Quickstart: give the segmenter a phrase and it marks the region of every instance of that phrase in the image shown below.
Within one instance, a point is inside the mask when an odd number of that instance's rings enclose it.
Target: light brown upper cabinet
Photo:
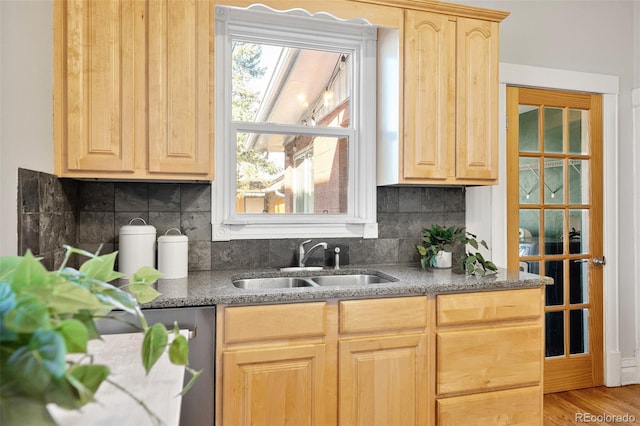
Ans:
[[[499,23],[508,13],[482,9],[478,11],[478,17],[473,17],[473,10],[459,9],[460,15],[445,14],[421,10],[405,10],[403,60],[404,78],[401,87],[404,131],[397,142],[397,153],[391,152],[387,141],[378,141],[386,144],[382,150],[384,158],[378,161],[379,184],[433,184],[482,185],[498,183],[498,41]]]
[[[211,57],[213,37],[213,10],[210,2],[202,0],[191,2],[160,1],[78,0],[55,0],[54,5],[54,157],[55,172],[58,176],[129,179],[211,180],[213,176],[213,65]]]

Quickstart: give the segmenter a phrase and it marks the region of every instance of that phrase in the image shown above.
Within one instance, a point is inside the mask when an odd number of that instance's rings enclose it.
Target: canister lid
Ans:
[[[133,218],[129,223],[129,225],[125,225],[119,228],[119,235],[150,235],[156,233],[156,228],[151,225],[147,225],[143,218]],[[137,220],[142,221],[143,225],[134,225],[133,222]]]
[[[185,235],[181,234],[179,229],[175,228],[170,228],[172,229],[167,230],[165,234],[165,235],[158,237],[158,242],[161,243],[181,243],[188,242],[188,237]],[[179,233],[176,235],[170,235],[168,234],[172,231],[176,231]]]

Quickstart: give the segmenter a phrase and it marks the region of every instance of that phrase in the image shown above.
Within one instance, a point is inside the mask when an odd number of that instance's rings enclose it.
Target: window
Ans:
[[[212,184],[213,240],[308,237],[377,237],[375,186],[376,28],[362,20],[344,21],[323,13],[312,15],[300,9],[280,12],[261,5],[243,8],[216,6],[215,84],[216,96],[216,179]]]

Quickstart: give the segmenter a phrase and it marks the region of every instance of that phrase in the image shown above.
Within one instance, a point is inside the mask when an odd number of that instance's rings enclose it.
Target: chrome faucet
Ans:
[[[327,242],[321,242],[314,245],[309,250],[305,252],[304,245],[309,243],[313,240],[306,240],[301,243],[298,248],[298,267],[304,267],[307,260],[312,252],[319,247],[322,247],[325,251],[327,248]]]

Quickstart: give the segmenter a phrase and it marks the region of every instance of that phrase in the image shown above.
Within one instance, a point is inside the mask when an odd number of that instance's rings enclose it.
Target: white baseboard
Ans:
[[[635,357],[623,358],[621,364],[621,385],[636,384],[640,384],[640,366],[637,361],[637,356]]]

